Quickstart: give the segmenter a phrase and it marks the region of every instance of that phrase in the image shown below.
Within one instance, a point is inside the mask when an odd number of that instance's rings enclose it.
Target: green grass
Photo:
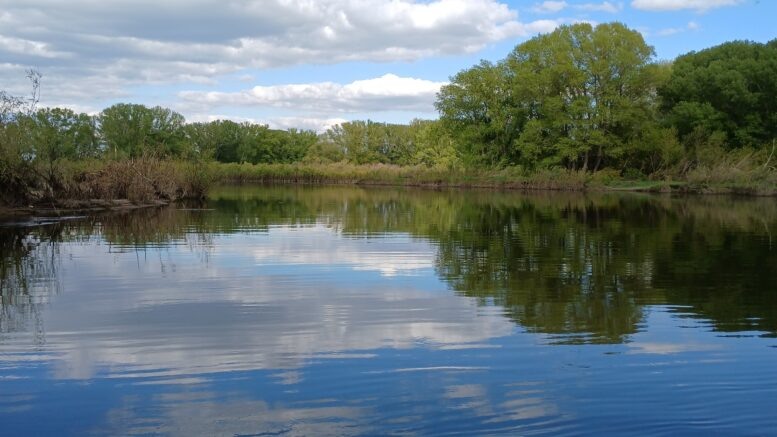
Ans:
[[[451,169],[420,166],[400,166],[380,164],[359,165],[344,163],[320,164],[229,164],[214,162],[193,162],[139,158],[130,160],[108,161],[97,160],[77,161],[57,161],[53,167],[34,168],[25,184],[18,184],[17,193],[6,190],[5,196],[20,200],[5,202],[5,206],[49,205],[66,208],[70,205],[83,205],[85,201],[103,205],[106,201],[125,200],[137,205],[204,196],[213,183],[269,183],[322,185],[329,184],[481,188],[531,190],[582,191],[616,191],[667,192],[760,195],[777,196],[777,173],[766,165],[752,165],[741,159],[734,165],[701,166],[680,177],[651,180],[634,180],[622,178],[616,170],[605,170],[595,173],[553,169],[530,171],[517,167],[494,169]]]
[[[402,186],[484,188],[507,189],[575,191],[610,191],[667,192],[716,194],[777,195],[777,178],[775,172],[757,167],[746,169],[731,167],[699,168],[683,176],[667,176],[661,179],[646,179],[634,180],[621,177],[616,170],[604,170],[593,174],[562,169],[551,169],[527,171],[519,167],[510,167],[498,169],[449,169],[418,166],[400,166],[381,164],[358,165],[345,163],[319,164],[238,164],[208,163],[207,168],[211,180],[222,182],[234,182],[312,184],[386,185]]]
[[[509,168],[488,170],[470,169],[448,169],[419,166],[405,167],[381,164],[357,165],[344,163],[324,164],[233,164],[211,163],[209,169],[213,179],[224,182],[298,183],[303,184],[340,184],[451,187],[505,188],[547,190],[584,190],[601,184],[589,174],[564,170],[544,170],[529,174],[518,168]]]

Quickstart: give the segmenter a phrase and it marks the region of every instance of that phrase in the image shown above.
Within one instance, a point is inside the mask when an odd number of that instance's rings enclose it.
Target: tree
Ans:
[[[518,160],[512,146],[514,141],[526,120],[526,116],[512,98],[510,73],[503,62],[496,64],[481,60],[481,63],[452,77],[450,84],[442,87],[435,104],[442,122],[455,138],[462,153],[470,162],[488,165],[513,164]]]
[[[96,131],[95,120],[87,114],[77,113],[67,108],[45,108],[37,111],[31,116],[25,119],[29,131],[34,152],[37,158],[51,163],[61,158],[76,159],[96,158],[100,155],[99,142]]]
[[[183,141],[185,137],[184,130],[185,119],[182,115],[169,109],[158,107],[149,108],[143,105],[135,104],[116,104],[102,111],[99,117],[99,128],[101,137],[110,156],[116,157],[121,156],[137,157],[147,153],[163,156],[176,155],[180,154]]]
[[[436,167],[449,169],[459,167],[461,163],[453,140],[441,123],[437,121],[421,120],[414,120],[411,124],[415,131],[414,144],[415,142],[415,153],[412,159],[412,164],[420,164],[429,167]]]
[[[496,64],[484,62],[453,77],[450,85],[442,88],[437,101],[442,121],[446,124],[465,153],[479,157],[479,161],[492,164],[521,164],[527,167],[562,165],[572,169],[596,170],[623,154],[625,145],[639,136],[647,123],[655,123],[655,97],[660,75],[655,65],[651,63],[654,52],[644,41],[641,35],[619,23],[603,24],[596,27],[583,23],[559,28],[552,33],[541,35],[517,46],[506,59]]]
[[[569,168],[597,171],[608,158],[616,158],[622,154],[624,145],[639,134],[646,123],[654,120],[652,110],[657,82],[657,75],[651,61],[654,50],[645,43],[640,33],[633,31],[618,23],[604,24],[594,27],[584,23],[559,28],[551,34],[543,35],[518,46],[508,58],[507,63],[515,78],[513,89],[517,100],[525,107],[529,120],[517,143],[522,156],[548,164],[562,164]]]
[[[671,76],[665,85],[661,87],[662,108],[667,117],[667,122],[678,129],[679,134],[684,138],[701,134],[710,135],[717,131],[724,133],[728,147],[760,146],[771,142],[777,135],[777,39],[767,44],[743,41],[730,42],[704,50],[680,56],[674,63]]]
[[[22,119],[33,113],[39,100],[42,74],[33,69],[29,69],[26,76],[31,82],[31,91],[29,100],[0,89],[0,188],[0,202],[8,203],[27,202],[30,198],[31,188],[36,187],[38,182],[33,166],[35,154],[31,147],[28,134],[20,123]]]

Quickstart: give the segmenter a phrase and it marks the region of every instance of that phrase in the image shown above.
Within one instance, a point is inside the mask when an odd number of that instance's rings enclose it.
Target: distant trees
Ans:
[[[421,120],[413,120],[409,125],[372,122],[368,120],[347,122],[332,127],[322,135],[315,147],[311,148],[305,159],[309,161],[327,162],[343,160],[358,164],[381,163],[399,165],[417,165],[438,166],[448,168],[458,165],[458,154],[450,137],[437,121]]]
[[[100,141],[96,124],[97,120],[93,117],[64,108],[44,108],[37,111],[29,117],[23,119],[24,123],[31,124],[28,128],[30,144],[38,156],[49,161],[54,161],[61,158],[78,159],[95,158],[101,156]]]
[[[106,148],[106,152],[117,158],[120,155],[130,157],[137,157],[145,153],[152,153],[162,156],[172,156],[181,154],[183,147],[185,119],[182,115],[169,109],[157,106],[151,108],[137,104],[125,104],[121,103],[112,106],[102,111],[98,118],[99,131]]]
[[[219,120],[208,123],[195,123],[187,125],[185,131],[187,141],[193,151],[221,162],[230,163],[288,163],[301,161],[313,144],[319,140],[315,132],[292,129],[287,131],[271,129],[267,126],[250,123],[237,123],[227,120]]]

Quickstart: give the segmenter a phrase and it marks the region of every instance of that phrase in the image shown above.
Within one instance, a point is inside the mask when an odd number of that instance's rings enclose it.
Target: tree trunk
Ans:
[[[602,150],[602,146],[600,145],[598,149],[597,155],[597,159],[595,165],[593,169],[593,173],[594,172],[598,171],[600,165],[603,158]]]

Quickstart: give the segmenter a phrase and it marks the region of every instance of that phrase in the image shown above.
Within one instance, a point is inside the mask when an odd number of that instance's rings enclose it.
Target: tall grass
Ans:
[[[38,204],[69,207],[78,206],[85,206],[88,202],[124,200],[134,204],[175,201],[179,199],[203,197],[211,183],[210,174],[202,163],[166,160],[145,157],[117,161],[83,160],[78,161],[58,160],[45,171],[39,171],[32,167],[26,183],[14,187],[14,192],[4,192],[5,203],[14,206],[25,206],[29,204]]]
[[[294,164],[232,164],[210,163],[209,169],[212,179],[222,182],[294,183],[303,184],[341,184],[458,187],[507,188],[537,190],[583,190],[601,185],[600,179],[590,174],[559,169],[528,172],[518,166],[501,169],[450,169],[438,167],[412,166],[401,166],[382,164],[355,165],[347,163],[313,164],[302,163]]]
[[[684,176],[690,190],[703,193],[726,193],[760,195],[777,195],[777,159],[775,155],[777,144],[773,142],[771,146],[758,149],[743,148],[724,152],[721,147],[715,145],[706,147],[703,152],[704,158],[698,159],[696,163]]]

